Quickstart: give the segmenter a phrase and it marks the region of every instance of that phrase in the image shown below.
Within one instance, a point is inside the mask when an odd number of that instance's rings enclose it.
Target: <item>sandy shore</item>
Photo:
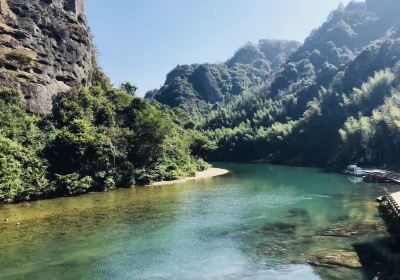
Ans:
[[[229,170],[217,168],[210,168],[206,170],[199,172],[196,173],[196,176],[192,177],[189,177],[177,180],[172,181],[168,181],[156,182],[149,185],[151,186],[157,186],[168,185],[179,184],[194,180],[198,180],[203,179],[210,178],[227,174],[230,172]]]

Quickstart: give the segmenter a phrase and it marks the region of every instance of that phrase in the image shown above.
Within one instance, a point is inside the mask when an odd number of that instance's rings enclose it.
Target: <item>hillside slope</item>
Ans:
[[[145,98],[154,99],[161,103],[174,107],[180,107],[193,115],[200,114],[205,111],[208,111],[212,105],[225,103],[233,97],[241,94],[245,91],[258,86],[262,84],[274,70],[278,69],[288,56],[294,52],[298,47],[299,43],[293,41],[261,40],[257,45],[250,43],[239,49],[231,59],[224,63],[220,64],[204,64],[182,65],[178,66],[168,74],[164,85],[161,89],[148,92]]]
[[[392,0],[369,0],[365,2],[352,2],[346,7],[342,6],[332,13],[324,24],[310,35],[299,49],[291,55],[281,69],[272,74],[261,90],[256,90],[236,98],[221,108],[213,111],[202,125],[201,130],[217,143],[218,149],[208,156],[213,159],[224,160],[262,160],[283,163],[317,165],[341,165],[353,162],[379,165],[383,164],[400,165],[400,159],[398,138],[400,118],[398,111],[398,91],[400,71],[399,22],[397,15],[400,10],[400,2]]]

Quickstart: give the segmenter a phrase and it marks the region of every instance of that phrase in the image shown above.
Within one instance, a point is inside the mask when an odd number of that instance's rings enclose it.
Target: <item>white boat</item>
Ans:
[[[366,175],[366,172],[361,168],[356,165],[351,165],[346,168],[345,173],[346,174],[358,177],[362,177],[362,176]]]

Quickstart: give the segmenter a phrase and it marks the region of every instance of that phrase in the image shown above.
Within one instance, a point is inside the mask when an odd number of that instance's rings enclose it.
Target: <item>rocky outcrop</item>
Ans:
[[[146,94],[146,98],[155,100],[163,104],[173,107],[180,107],[190,113],[193,108],[205,106],[197,111],[207,111],[208,106],[217,105],[228,101],[232,98],[243,93],[245,91],[263,84],[272,71],[278,69],[291,54],[299,47],[299,43],[293,41],[275,40],[262,40],[257,44],[248,43],[237,51],[232,58],[224,63],[216,64],[203,64],[179,65],[168,74],[164,86],[158,90],[154,90]]]
[[[0,86],[20,88],[23,94],[22,101],[31,111],[43,114],[51,112],[53,96],[68,91],[72,86],[89,86],[91,82],[94,63],[94,50],[85,15],[84,0],[0,0]]]
[[[211,67],[208,65],[200,65],[194,72],[190,78],[189,81],[202,99],[212,103],[214,103],[222,100],[223,95],[216,79],[213,75],[211,71]]]

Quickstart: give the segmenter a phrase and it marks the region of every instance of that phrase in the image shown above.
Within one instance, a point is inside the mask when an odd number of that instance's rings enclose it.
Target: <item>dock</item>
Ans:
[[[379,209],[380,215],[384,220],[389,233],[394,237],[400,241],[400,192],[393,193],[389,193],[388,190],[384,189],[384,195],[379,199]]]
[[[388,231],[395,239],[400,241],[400,191],[390,193],[387,188],[382,188],[383,192],[383,195],[375,200],[379,203],[379,212],[380,216],[385,222],[386,227]],[[374,169],[361,169],[355,165],[351,165],[346,169],[346,173],[351,175],[356,176],[362,177],[364,182],[393,184],[400,185],[400,173],[398,173],[386,170]]]
[[[395,219],[399,220],[400,218],[400,192],[393,193],[389,193],[385,188],[384,191],[384,195],[380,206],[384,206],[389,214]]]
[[[391,203],[393,208],[396,212],[399,217],[400,217],[400,192],[396,192],[398,193],[394,193],[390,195],[391,197]]]
[[[377,172],[365,170],[364,173],[365,171],[364,181],[368,182],[385,183],[400,184],[400,173],[393,172],[387,171],[381,171]]]

